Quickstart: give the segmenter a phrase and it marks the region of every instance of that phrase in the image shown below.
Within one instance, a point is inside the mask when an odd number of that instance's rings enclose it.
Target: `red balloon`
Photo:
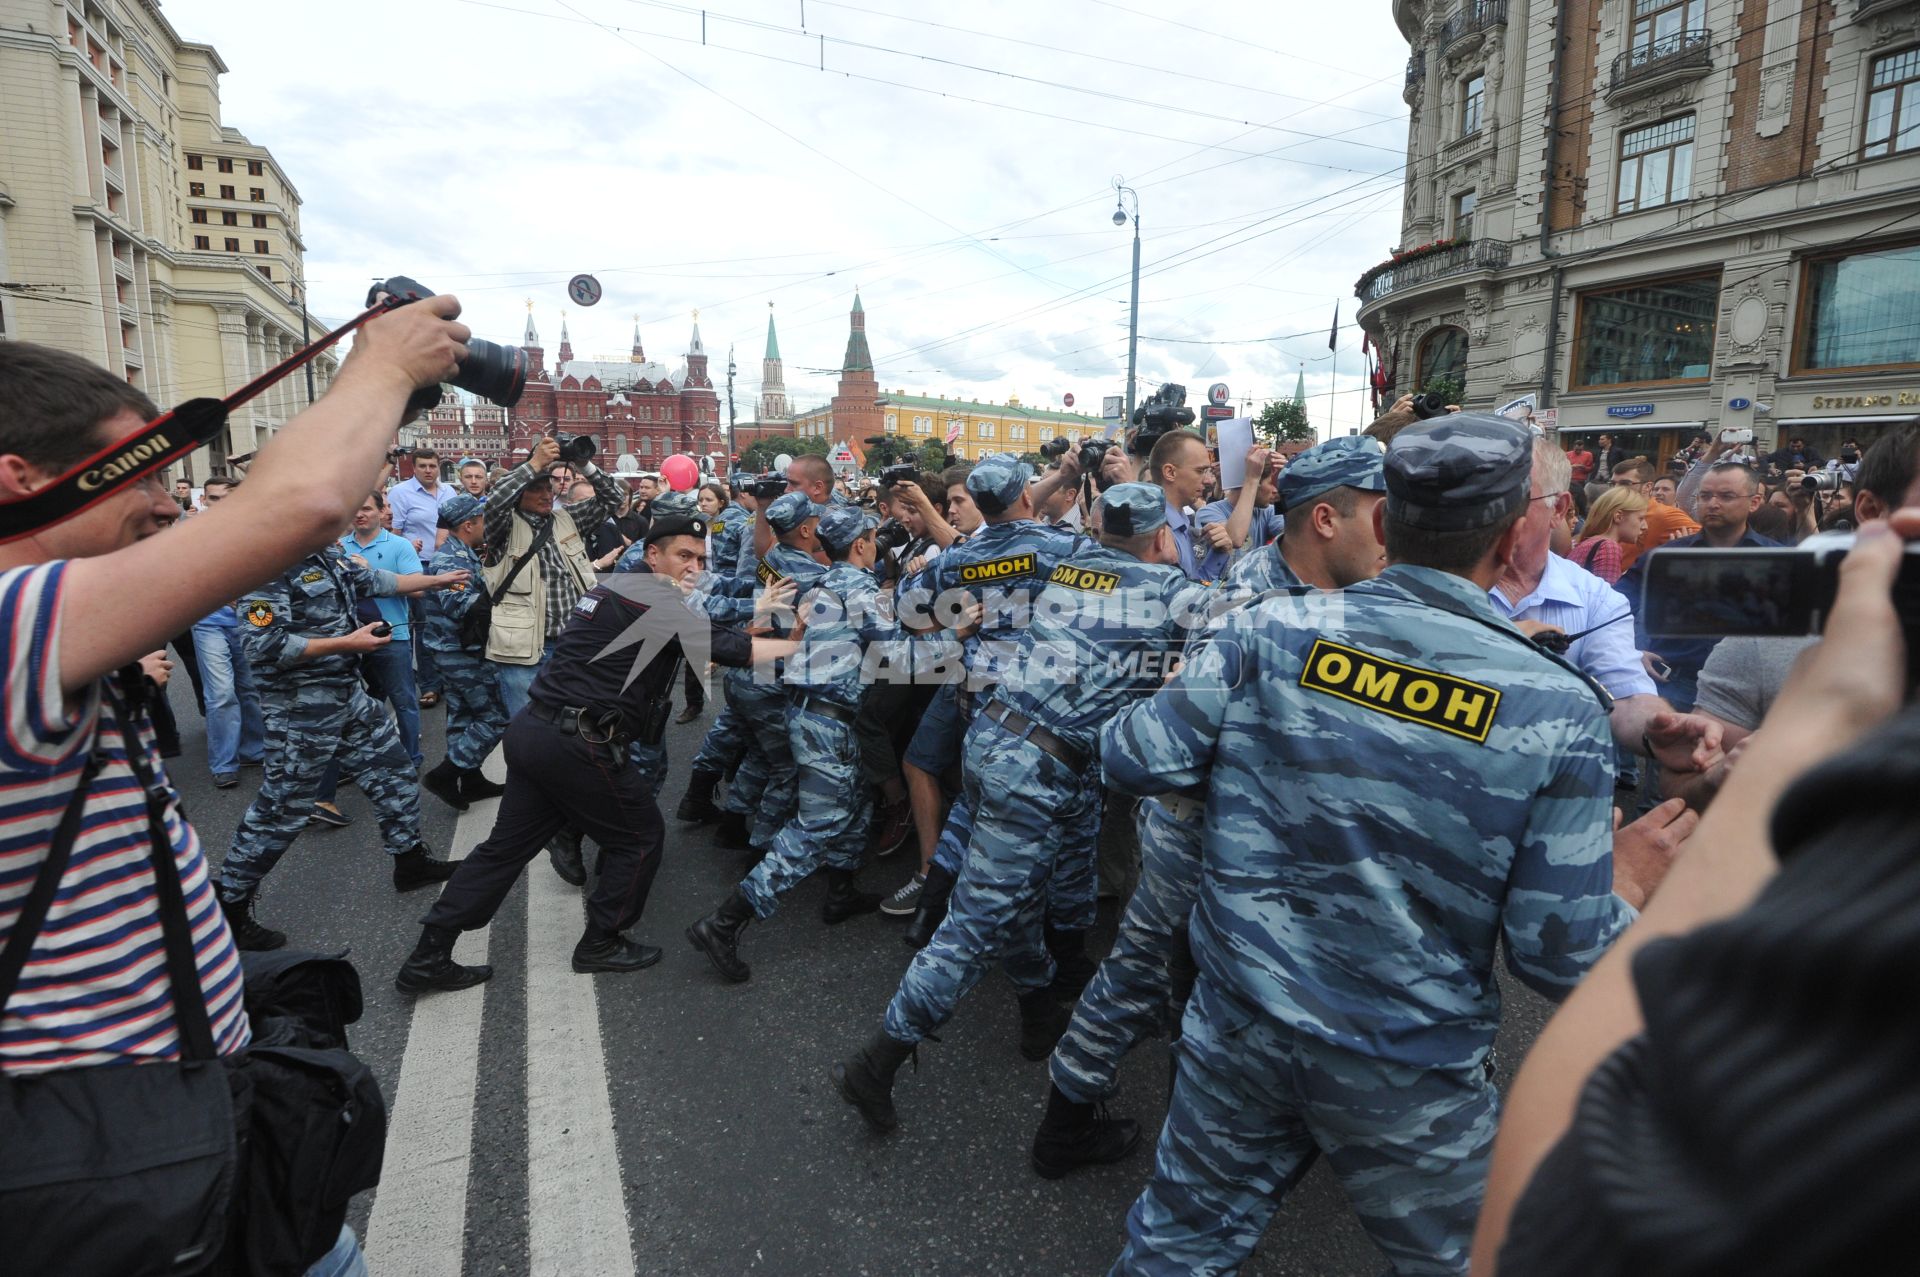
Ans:
[[[693,490],[699,480],[699,471],[697,463],[691,458],[683,454],[675,454],[665,459],[661,465],[661,473],[672,490],[677,492]]]

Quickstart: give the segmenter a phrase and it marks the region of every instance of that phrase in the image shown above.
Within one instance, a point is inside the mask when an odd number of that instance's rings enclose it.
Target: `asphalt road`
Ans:
[[[636,975],[575,977],[566,964],[580,927],[579,895],[538,858],[490,929],[464,938],[457,956],[473,962],[482,946],[496,977],[481,989],[411,1001],[391,984],[433,893],[395,894],[365,799],[342,786],[351,827],[304,833],[262,889],[259,916],[312,951],[348,949],[362,974],[367,1006],[351,1043],[382,1081],[392,1117],[383,1184],[352,1212],[376,1277],[669,1274],[1093,1274],[1105,1272],[1119,1248],[1125,1214],[1152,1167],[1148,1142],[1128,1161],[1048,1183],[1029,1170],[1025,1152],[1048,1093],[1045,1066],[1019,1058],[1014,996],[1001,975],[987,977],[895,1086],[903,1125],[892,1137],[873,1137],[833,1090],[826,1069],[872,1033],[909,957],[897,921],[875,914],[829,930],[818,918],[823,884],[803,883],[773,920],[748,927],[742,950],[755,972],[749,984],[726,986],[679,933],[739,880],[743,855],[713,847],[709,829],[680,826],[670,816],[708,718],[669,731],[676,766],[665,792],[669,829],[664,863],[636,938],[666,947],[662,963]],[[1316,1167],[1281,1207],[1247,1274],[1373,1277],[1386,1268],[1324,1167]],[[186,750],[168,768],[216,862],[261,776],[244,770],[240,788],[213,790],[205,764],[204,732],[183,675],[173,690]],[[1165,1045],[1149,1041],[1127,1059],[1115,1108],[1156,1132],[1165,1109]],[[436,850],[460,852],[486,836],[494,802],[462,816],[424,796],[425,837]],[[1503,1086],[1547,1013],[1546,1004],[1510,982],[1500,1054]],[[890,890],[911,875],[905,852],[863,872],[868,890]],[[442,757],[441,711],[423,713],[428,762]],[[1104,903],[1096,950],[1109,944],[1115,913]]]

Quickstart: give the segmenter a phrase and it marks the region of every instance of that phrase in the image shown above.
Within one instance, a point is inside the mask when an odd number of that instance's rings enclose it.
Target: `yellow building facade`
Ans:
[[[113,370],[164,406],[201,396],[223,396],[301,347],[303,273],[298,192],[270,153],[221,121],[218,77],[228,69],[212,47],[182,39],[154,4],[137,0],[0,0],[0,338],[33,341],[71,351]],[[196,479],[224,467],[229,456],[252,452],[306,403],[305,380],[297,375],[232,415],[226,438],[186,460],[185,471]],[[329,383],[336,361],[325,355],[315,365],[315,391]]]
[[[1015,395],[1004,404],[913,395],[897,391],[882,391],[879,401],[885,435],[897,435],[914,445],[945,440],[951,431],[958,433],[949,450],[970,462],[999,451],[1014,454],[1037,453],[1043,443],[1055,437],[1082,438],[1099,434],[1108,423],[1090,415],[1024,407]],[[796,416],[792,433],[799,438],[832,438],[831,410],[827,406]]]

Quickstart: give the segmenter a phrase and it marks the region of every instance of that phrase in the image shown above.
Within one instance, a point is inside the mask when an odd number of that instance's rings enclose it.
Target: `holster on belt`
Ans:
[[[649,702],[643,715],[637,723],[633,725],[630,736],[633,741],[655,748],[661,743],[671,715],[671,701],[664,697]]]

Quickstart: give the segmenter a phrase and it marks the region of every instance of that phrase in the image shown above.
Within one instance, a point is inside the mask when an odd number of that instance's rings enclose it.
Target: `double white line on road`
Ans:
[[[539,857],[528,866],[527,995],[527,1067],[530,1272],[537,1275],[632,1277],[634,1270],[593,979],[573,974],[569,959],[583,926],[579,892],[563,883]],[[367,1248],[371,1272],[416,1277],[461,1277],[484,997],[476,990],[416,999],[389,1130],[384,1168],[370,1224]],[[488,800],[459,816],[452,853],[464,854],[489,833],[498,801]],[[488,931],[463,935],[455,957],[466,964],[487,960]]]

